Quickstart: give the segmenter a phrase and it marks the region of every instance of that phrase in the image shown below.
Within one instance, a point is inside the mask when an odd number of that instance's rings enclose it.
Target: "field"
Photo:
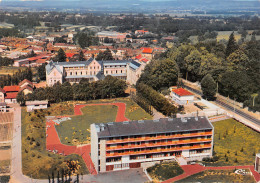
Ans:
[[[60,140],[63,144],[70,145],[88,144],[90,139],[90,124],[95,123],[99,123],[114,122],[116,118],[118,107],[113,105],[98,105],[96,106],[87,106],[82,108],[83,115],[75,116],[71,117],[71,120],[66,121],[61,123],[60,125],[56,125],[56,129],[59,135]],[[131,120],[152,119],[152,117],[148,114],[139,106],[136,103],[129,99],[119,98],[121,99],[112,99],[98,100],[88,101],[87,104],[113,103],[117,103],[118,102],[127,104],[126,105],[125,117]]]
[[[107,105],[105,106],[87,106],[81,109],[83,113],[83,115],[82,115],[71,117],[71,120],[66,121],[61,123],[60,125],[56,125],[56,129],[59,135],[60,141],[64,144],[71,145],[75,145],[79,143],[89,143],[87,142],[88,140],[90,135],[89,131],[90,127],[90,124],[94,123],[109,122],[115,121],[116,116],[117,112],[117,107],[112,105]]]
[[[238,122],[233,119],[223,120],[224,121],[214,122],[213,124],[215,132],[214,139],[214,150],[219,159],[216,163],[205,163],[210,166],[241,165],[253,165],[255,158],[255,153],[260,153],[260,133],[257,132]]]
[[[26,67],[17,67],[7,66],[4,66],[0,67],[0,75],[9,75],[7,74],[12,75],[20,70],[18,69],[22,70],[21,71],[26,69]]]
[[[153,119],[152,116],[147,113],[137,104],[130,99],[128,98],[119,98],[115,99],[111,99],[95,100],[88,101],[87,103],[108,103],[112,102],[116,103],[117,102],[121,102],[126,104],[126,110],[125,117],[129,119],[130,120],[148,120]]]
[[[223,39],[227,41],[229,40],[229,38],[230,34],[234,31],[218,31],[217,41],[219,41]],[[241,39],[241,34],[238,34],[236,30],[234,33],[234,35],[237,42],[239,39]]]
[[[164,162],[160,164],[157,164],[153,166],[148,168],[147,171],[153,180],[157,182],[166,180],[171,178],[182,174],[183,172],[182,168],[179,166],[177,162],[173,161],[167,161],[169,162]]]
[[[0,113],[0,142],[9,141],[12,139],[13,120],[13,113]]]
[[[22,109],[22,163],[23,161],[22,168],[23,174],[39,179],[45,179],[54,172],[56,178],[58,170],[60,172],[60,176],[62,170],[68,171],[69,169],[66,162],[71,160],[78,161],[80,168],[76,172],[79,174],[87,174],[88,171],[82,157],[76,154],[69,155],[67,156],[63,156],[46,151],[46,121],[45,116],[50,115],[50,116],[57,115],[70,115],[73,110],[73,106],[66,103],[62,103],[58,104],[55,104],[46,110],[40,110],[29,113],[26,112],[25,108]]]
[[[195,174],[184,179],[175,182],[180,183],[184,183],[184,182],[188,183],[197,182],[204,183],[215,182],[228,183],[232,182],[243,183],[253,183],[255,182],[253,177],[250,175],[239,175],[234,173],[234,170],[208,170]],[[246,172],[249,172],[249,170],[246,170]]]

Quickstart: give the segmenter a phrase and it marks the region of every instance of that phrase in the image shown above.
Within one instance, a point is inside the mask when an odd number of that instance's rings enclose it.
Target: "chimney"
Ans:
[[[105,130],[105,126],[102,122],[100,125],[100,131],[104,131]]]

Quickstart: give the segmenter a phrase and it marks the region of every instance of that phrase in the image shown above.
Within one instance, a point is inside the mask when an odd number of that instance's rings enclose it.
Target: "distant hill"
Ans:
[[[14,0],[0,0],[0,9],[11,8],[16,8],[34,9],[59,10],[70,9],[92,11],[97,11],[120,12],[133,12],[156,13],[168,13],[172,11],[180,10],[203,11],[252,11],[256,13],[260,13],[260,1],[238,0],[180,0],[166,0],[162,1],[156,0],[24,0],[20,1]]]

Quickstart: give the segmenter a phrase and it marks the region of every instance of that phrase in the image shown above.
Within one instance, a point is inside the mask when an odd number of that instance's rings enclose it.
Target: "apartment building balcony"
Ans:
[[[171,152],[176,151],[189,150],[198,149],[211,148],[211,144],[207,144],[205,145],[188,146],[182,147],[169,148],[161,149],[149,150],[135,151],[131,150],[126,152],[118,153],[106,153],[106,157],[125,156],[123,155],[132,155],[145,154],[156,153]]]
[[[183,140],[168,142],[162,142],[152,143],[148,143],[137,145],[127,145],[123,146],[121,145],[106,147],[106,151],[116,150],[120,150],[136,148],[141,148],[152,147],[163,146],[176,145],[185,144],[196,143],[200,143],[211,142],[212,140],[212,138],[208,138],[210,139],[201,139],[187,140]]]
[[[201,132],[197,133],[182,134],[166,135],[158,135],[155,137],[143,137],[131,138],[119,139],[113,140],[109,140],[105,143],[108,144],[122,143],[137,142],[143,141],[156,140],[161,140],[166,139],[181,138],[192,137],[203,136],[207,136],[212,135],[212,132]]]

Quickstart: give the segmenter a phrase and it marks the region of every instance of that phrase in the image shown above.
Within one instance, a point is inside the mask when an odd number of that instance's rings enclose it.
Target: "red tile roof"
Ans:
[[[0,92],[5,93],[5,89],[4,91],[1,87],[0,89]]]
[[[19,86],[15,85],[13,86],[5,86],[3,89],[7,92],[18,92],[20,88]]]
[[[172,91],[178,95],[181,96],[190,96],[194,94],[182,88],[177,88],[179,89],[173,89]]]
[[[19,92],[12,92],[10,93],[6,93],[6,95],[5,99],[15,99],[18,93]]]
[[[75,54],[73,53],[66,53],[66,57],[69,58],[73,57]]]
[[[142,48],[142,53],[145,53],[152,54],[153,50],[152,48]]]
[[[136,55],[136,59],[141,59],[142,57],[142,55],[138,55],[137,57]]]
[[[27,82],[28,83],[32,86],[33,86],[33,83],[27,79],[25,79],[19,83],[19,87],[20,86]]]

